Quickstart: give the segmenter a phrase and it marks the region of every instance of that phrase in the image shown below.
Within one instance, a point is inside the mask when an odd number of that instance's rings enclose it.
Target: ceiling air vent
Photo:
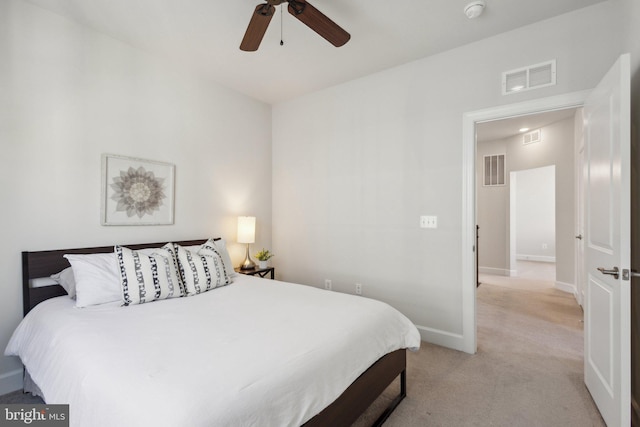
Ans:
[[[552,60],[547,62],[505,72],[502,75],[502,94],[504,95],[554,85],[556,84],[556,61]]]
[[[523,135],[523,144],[526,145],[534,143],[540,142],[541,138],[541,130],[537,129],[539,130],[532,131],[527,133]]]

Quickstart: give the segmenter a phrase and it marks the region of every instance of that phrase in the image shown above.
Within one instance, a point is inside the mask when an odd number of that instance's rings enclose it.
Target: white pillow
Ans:
[[[69,267],[58,273],[49,276],[65,289],[70,298],[75,299],[76,295],[76,285],[73,271],[72,267]]]
[[[120,277],[116,261],[115,253],[109,253],[78,255],[74,254],[67,254],[63,256],[70,262],[72,267],[76,285],[76,307],[84,307],[117,301],[121,301],[122,297],[120,282]]]
[[[184,248],[193,252],[196,252],[206,245],[211,245],[215,247],[217,252],[221,256],[226,272],[229,277],[234,277],[239,274],[234,270],[232,262],[230,256],[226,247],[226,241],[223,239],[215,240],[212,238],[206,241],[203,245],[185,246]]]
[[[183,286],[180,278],[172,244],[168,244],[161,248],[156,249],[149,256],[142,251],[136,251],[120,246],[114,246],[120,274],[123,305],[140,304],[157,300],[184,296]]]
[[[226,274],[230,277],[235,277],[238,273],[235,272],[230,256],[226,247],[226,243],[224,239],[214,240],[215,239],[210,239],[202,245],[202,248],[209,247],[213,250],[218,253],[222,260],[225,270]]]
[[[178,260],[180,272],[185,288],[187,295],[195,295],[231,283],[231,279],[226,272],[222,259],[218,252],[209,247],[205,244],[196,252],[185,248],[179,245],[173,244],[178,255]]]

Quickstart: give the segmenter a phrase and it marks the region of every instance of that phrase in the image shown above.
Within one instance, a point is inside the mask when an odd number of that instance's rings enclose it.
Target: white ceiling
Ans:
[[[497,120],[481,123],[476,126],[476,139],[478,143],[498,140],[519,134],[521,128],[527,128],[531,131],[535,130],[574,116],[577,108],[570,108],[568,109],[558,110]]]
[[[474,20],[467,19],[462,9],[470,0],[310,0],[313,5],[349,32],[352,38],[344,47],[335,48],[284,10],[282,21],[279,9],[273,18],[259,50],[251,53],[239,51],[239,45],[258,0],[24,0],[69,18],[110,36],[195,70],[224,85],[268,103],[275,103],[421,58],[503,32],[606,0],[486,0],[487,6],[483,15]],[[280,46],[280,29],[282,23],[285,46]]]

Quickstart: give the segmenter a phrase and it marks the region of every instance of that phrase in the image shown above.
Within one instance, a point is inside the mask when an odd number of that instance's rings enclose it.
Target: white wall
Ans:
[[[542,142],[525,146],[519,141],[512,141],[509,152],[512,160],[509,165],[511,170],[521,170],[550,165],[556,165],[555,203],[556,207],[555,227],[556,237],[556,284],[565,289],[572,289],[575,285],[575,216],[574,203],[575,183],[574,120],[570,118],[542,128]]]
[[[636,0],[617,0],[601,4],[275,106],[273,121],[273,246],[280,277],[320,286],[324,277],[334,278],[334,288],[351,291],[355,279],[364,282],[364,293],[391,302],[419,324],[425,337],[455,346],[462,334],[460,257],[461,253],[461,117],[464,112],[593,87],[622,51],[632,51],[635,90],[640,86],[640,8]],[[18,0],[0,1],[0,144],[2,148],[0,197],[5,208],[0,215],[4,247],[0,251],[0,268],[5,272],[0,303],[0,344],[3,348],[21,316],[20,251],[120,242],[194,238],[216,233],[233,240],[236,215],[247,213],[258,215],[258,246],[269,245],[271,216],[270,131],[269,107],[182,71],[135,49]],[[176,225],[160,227],[107,228],[99,226],[99,157],[103,151],[176,163]],[[558,59],[558,86],[505,97],[499,95],[499,72],[554,58]],[[0,361],[0,385],[11,382],[20,363],[4,357]],[[416,229],[419,214],[439,215],[438,230]],[[633,91],[637,124],[639,90]]]
[[[324,278],[331,278],[337,291],[353,292],[355,281],[363,283],[363,294],[389,302],[406,314],[418,325],[425,339],[462,349],[462,287],[474,285],[461,283],[462,229],[462,113],[489,107],[592,88],[618,56],[620,41],[615,4],[607,2],[366,77],[274,106],[273,113],[273,247],[278,256],[277,264],[283,278],[321,287]],[[557,58],[558,85],[505,97],[500,94],[500,76],[503,71],[541,62]],[[438,215],[438,230],[418,229],[418,217],[424,214]]]
[[[219,235],[229,240],[233,255],[239,264],[243,247],[234,243],[237,214],[257,215],[257,246],[271,247],[271,107],[184,71],[136,49],[20,0],[0,1],[0,172],[0,222],[3,243],[0,249],[0,292],[0,349],[4,349],[11,333],[22,317],[21,272],[20,251],[197,238]],[[170,226],[124,227],[100,226],[101,153],[111,153],[174,163],[176,167],[175,224]],[[16,358],[1,357],[0,362],[0,394],[20,386],[21,365]]]
[[[515,172],[516,182],[515,188],[516,222],[516,255],[517,259],[554,262],[556,257],[555,242],[556,235],[555,230],[556,214],[555,195],[555,165],[523,170]],[[567,213],[573,215],[573,211]],[[572,145],[574,141],[569,141]]]
[[[478,233],[478,264],[480,273],[510,276],[512,273],[509,261],[510,235],[509,231],[510,219],[510,181],[511,175],[509,170],[505,170],[505,185],[483,187],[483,161],[485,155],[505,154],[505,167],[508,168],[511,162],[511,155],[507,156],[508,139],[501,139],[492,141],[485,141],[477,144],[476,151],[476,217],[479,228]]]

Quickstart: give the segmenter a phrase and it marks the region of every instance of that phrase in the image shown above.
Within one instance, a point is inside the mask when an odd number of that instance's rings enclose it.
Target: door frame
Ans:
[[[477,352],[476,285],[477,281],[476,271],[475,242],[477,220],[476,211],[476,124],[488,121],[503,119],[555,110],[581,107],[586,100],[590,90],[585,90],[561,95],[505,105],[469,112],[463,114],[462,159],[463,166],[462,175],[462,257],[462,281],[463,351],[472,354]]]

